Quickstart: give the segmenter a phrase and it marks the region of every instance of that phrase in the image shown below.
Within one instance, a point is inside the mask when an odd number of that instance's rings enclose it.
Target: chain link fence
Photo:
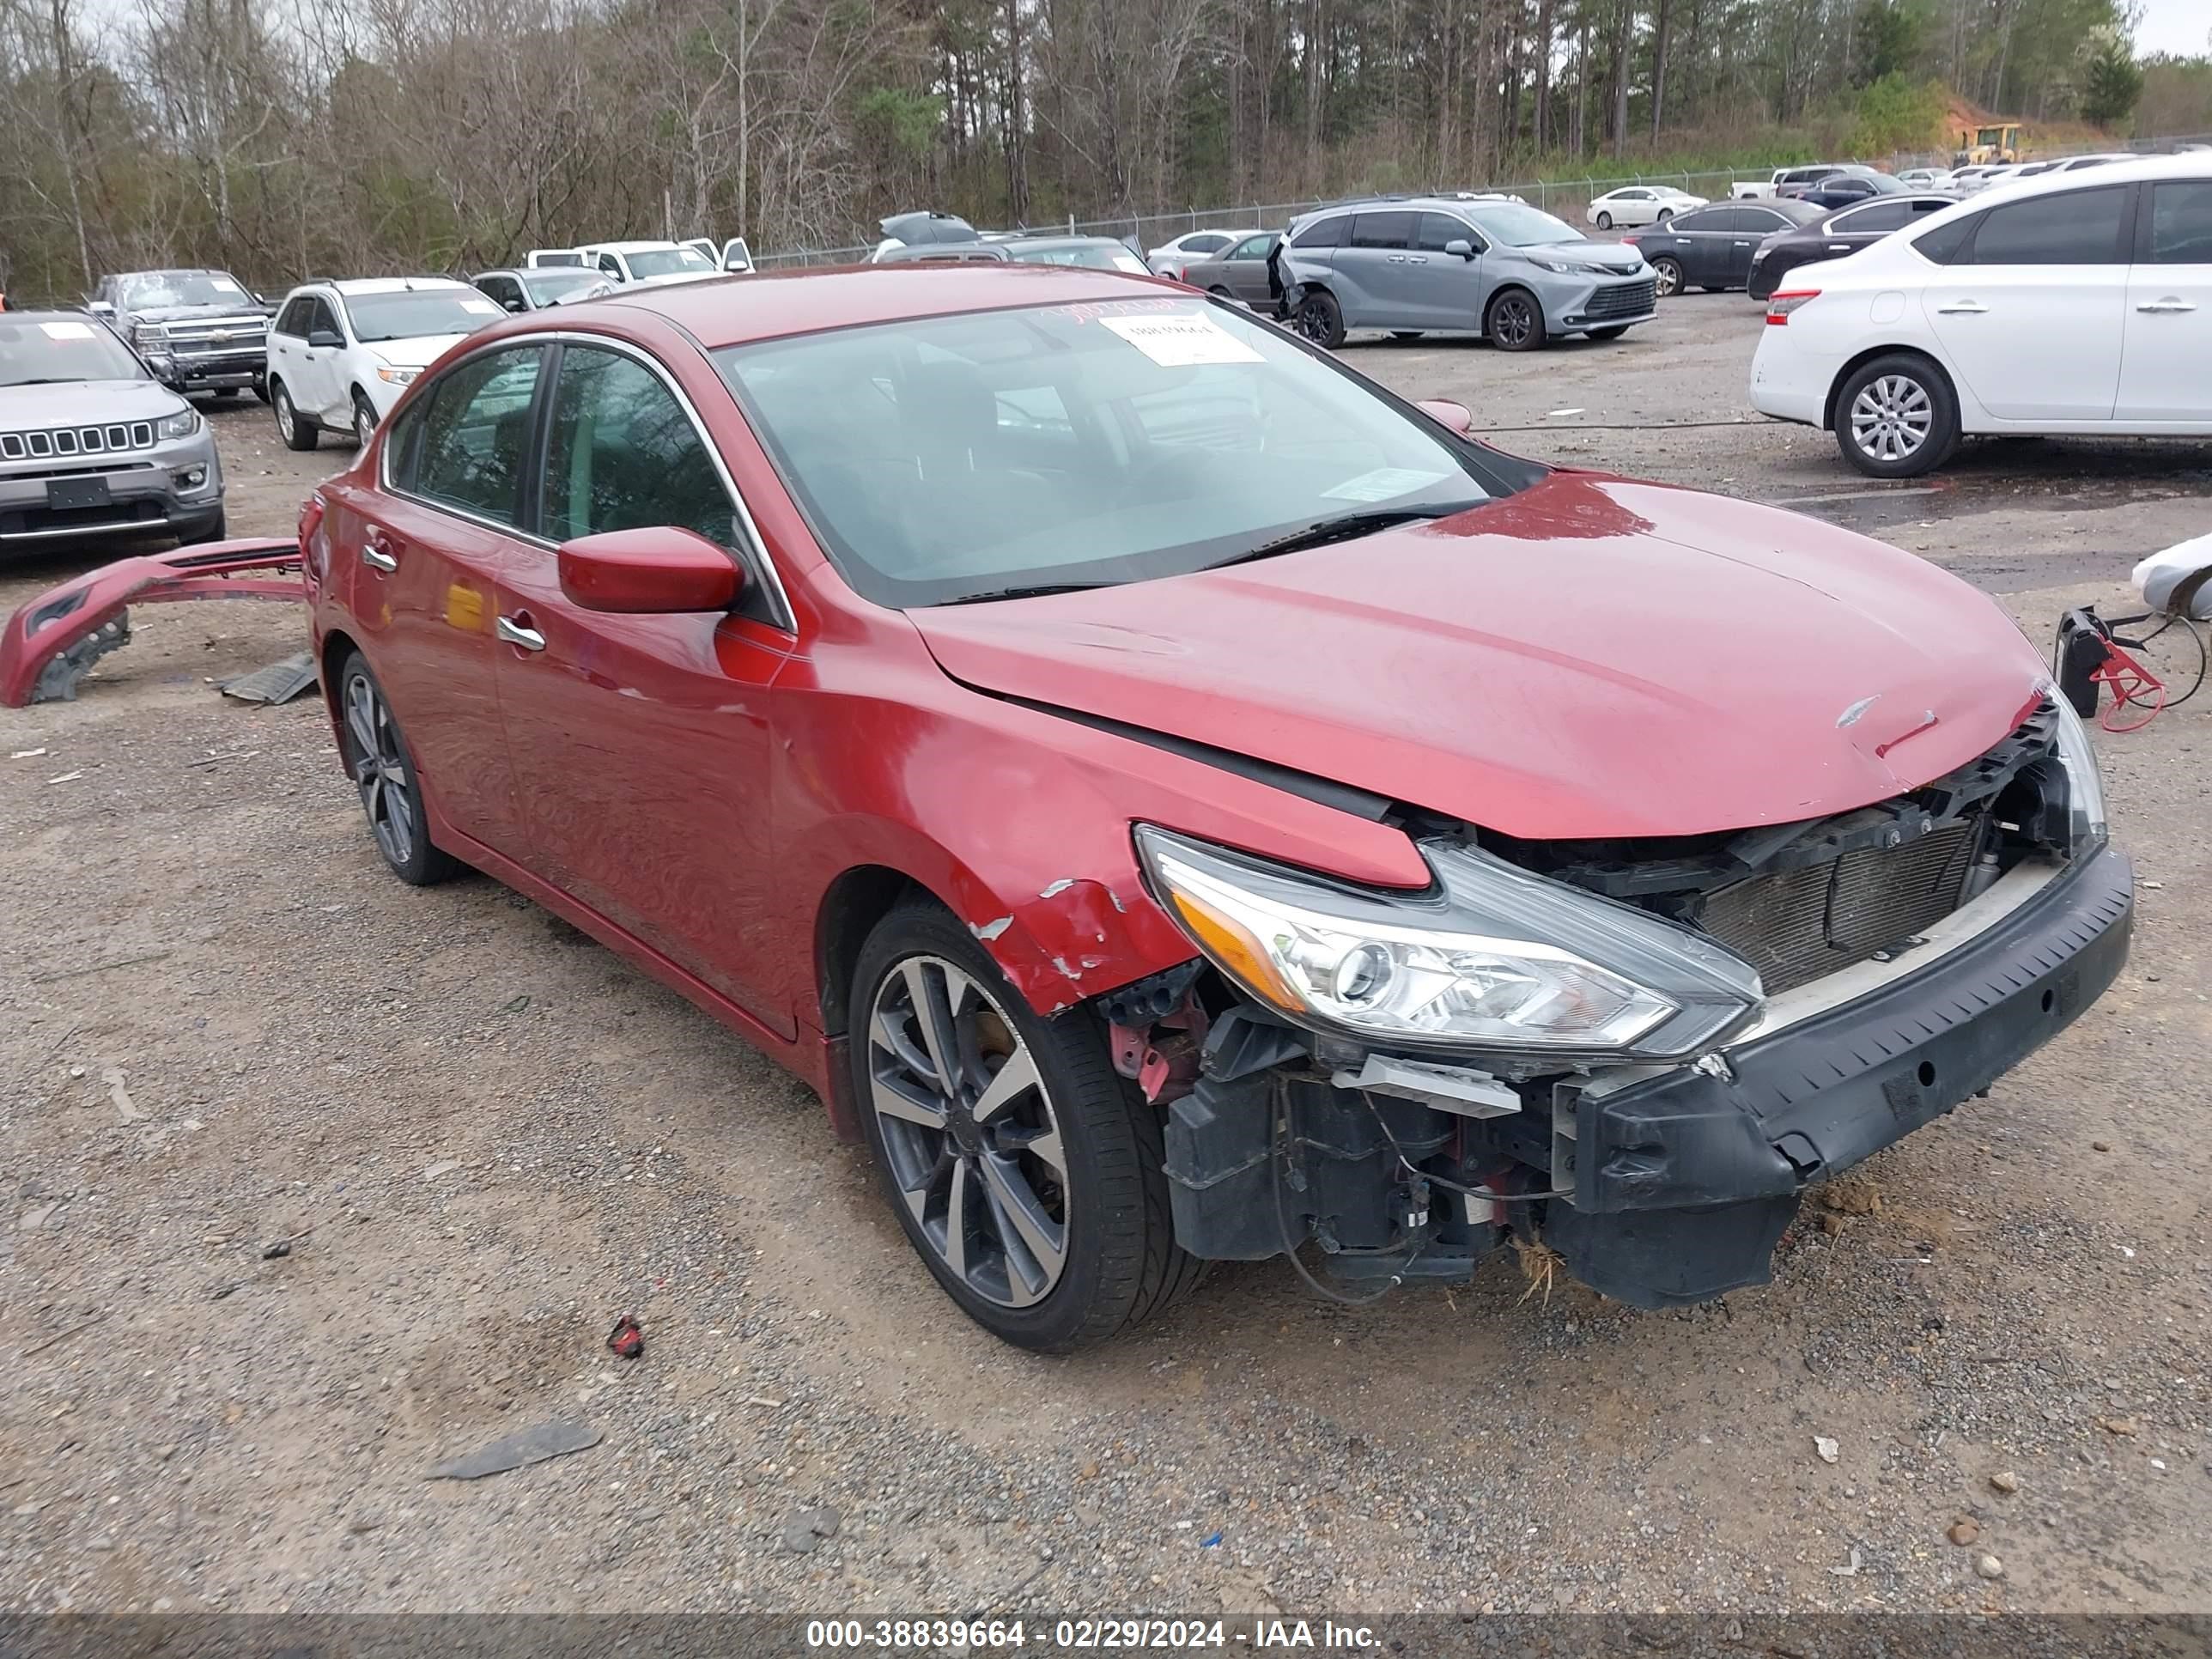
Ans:
[[[1185,233],[1201,229],[1242,230],[1281,229],[1299,216],[1338,201],[1368,198],[1336,197],[1201,210],[1196,208],[1085,221],[1074,219],[1020,227],[1033,234],[1097,235],[1125,240],[1141,252],[1148,252]],[[1711,200],[1725,200],[1738,180],[1763,182],[1771,168],[1749,168],[1623,173],[1577,179],[1484,185],[1481,191],[1513,196],[1575,225],[1585,224],[1588,206],[1594,198],[1624,186],[1666,185]],[[848,264],[867,259],[876,243],[867,242],[837,247],[785,250],[756,256],[757,265],[766,268]],[[2212,144],[2212,134],[2127,141],[2124,148],[2145,155],[2166,153],[2194,144]],[[1954,158],[1950,152],[1897,155],[1889,159],[1892,172],[1912,167],[1948,167]],[[2098,145],[2075,145],[2036,159],[2099,151]]]

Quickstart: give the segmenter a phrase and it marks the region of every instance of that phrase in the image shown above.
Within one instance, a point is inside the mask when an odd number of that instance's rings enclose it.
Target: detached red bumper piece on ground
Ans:
[[[129,642],[128,605],[206,599],[261,599],[304,603],[307,597],[300,575],[301,553],[297,540],[252,538],[131,557],[96,568],[45,592],[13,612],[0,639],[0,705],[18,708],[41,702],[73,700],[82,676],[98,659]]]

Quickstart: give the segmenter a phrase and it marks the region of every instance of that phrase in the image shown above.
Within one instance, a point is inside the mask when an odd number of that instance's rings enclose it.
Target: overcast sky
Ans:
[[[2204,0],[2140,0],[2142,12],[2134,36],[2139,52],[2144,55],[2162,52],[2181,56],[2195,56],[2208,52],[2208,33],[2212,33],[2212,9]]]

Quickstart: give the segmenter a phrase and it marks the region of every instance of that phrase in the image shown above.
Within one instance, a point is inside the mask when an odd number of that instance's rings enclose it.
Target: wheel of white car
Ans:
[[[1614,222],[1610,211],[1601,210],[1597,215],[1595,221],[1596,228],[1602,229],[1612,229]]]
[[[302,419],[294,407],[289,389],[280,380],[270,382],[270,400],[273,420],[282,440],[289,449],[303,452],[316,449],[320,434],[313,424]]]
[[[1674,216],[1674,209],[1663,207],[1657,211],[1656,222],[1662,225],[1668,222]]]
[[[378,421],[377,413],[365,394],[356,389],[354,394],[354,432],[358,447],[366,448],[373,437]]]
[[[1836,396],[1833,421],[1838,444],[1845,459],[1856,469],[1871,477],[1891,479],[1918,476],[1943,465],[1955,451],[1961,434],[1956,401],[1947,380],[1929,359],[1916,353],[1897,351],[1864,363],[1844,380]]]

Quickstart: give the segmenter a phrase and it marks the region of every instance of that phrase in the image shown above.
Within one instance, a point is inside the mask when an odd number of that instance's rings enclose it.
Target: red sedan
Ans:
[[[1465,1275],[1509,1239],[1546,1245],[1592,1285],[1659,1308],[1759,1282],[1802,1191],[1980,1091],[2101,994],[2125,957],[2132,894],[2080,721],[1996,605],[1918,559],[1774,509],[1511,459],[1468,438],[1464,409],[1410,405],[1248,313],[1146,277],[1019,266],[879,269],[659,289],[512,319],[471,336],[422,376],[355,463],[307,504],[301,538],[325,690],[379,850],[412,884],[474,866],[534,897],[686,994],[811,1083],[843,1133],[867,1137],[908,1236],[959,1306],[1008,1341],[1057,1351],[1108,1338],[1188,1287],[1204,1261],[1284,1255],[1333,1296]]]

